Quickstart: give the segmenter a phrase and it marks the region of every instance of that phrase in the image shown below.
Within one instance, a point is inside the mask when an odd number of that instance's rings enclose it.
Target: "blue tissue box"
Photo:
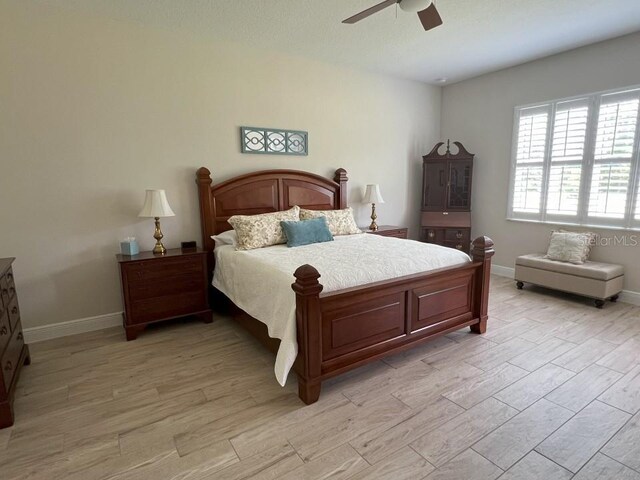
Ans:
[[[130,255],[130,256],[139,254],[139,247],[137,241],[124,241],[120,243],[121,251],[122,255]]]

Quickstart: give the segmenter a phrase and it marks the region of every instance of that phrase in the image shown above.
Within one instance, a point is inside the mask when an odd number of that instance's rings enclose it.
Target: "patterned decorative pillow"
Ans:
[[[348,235],[362,233],[362,231],[358,228],[353,215],[353,209],[351,207],[341,210],[323,210],[325,211],[300,209],[300,219],[305,220],[314,218],[325,217],[327,224],[332,235],[336,236],[341,235]]]
[[[579,232],[572,232],[560,230],[552,232],[547,253],[544,257],[553,260],[567,262],[575,264],[583,264],[588,258],[590,253],[591,247],[594,243],[596,238],[596,234],[588,232],[581,233]]]
[[[248,250],[286,243],[286,237],[280,223],[282,221],[298,221],[300,210],[297,205],[292,208],[285,211],[254,215],[235,215],[227,220],[233,227],[237,235],[238,242],[235,250]]]

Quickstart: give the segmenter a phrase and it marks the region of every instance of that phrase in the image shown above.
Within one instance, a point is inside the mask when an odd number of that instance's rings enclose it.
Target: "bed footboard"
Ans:
[[[474,240],[471,253],[472,263],[463,266],[443,269],[321,295],[323,288],[319,281],[320,275],[314,267],[307,265],[300,266],[294,274],[296,279],[292,287],[296,295],[296,316],[299,354],[295,367],[298,378],[299,396],[307,405],[318,400],[323,380],[382,357],[411,347],[434,337],[468,326],[476,333],[485,333],[487,325],[491,258],[494,254],[493,243],[488,237],[480,237]]]

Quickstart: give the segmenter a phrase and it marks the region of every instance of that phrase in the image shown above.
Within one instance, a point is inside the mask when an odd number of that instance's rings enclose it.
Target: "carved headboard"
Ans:
[[[213,186],[210,170],[202,166],[197,172],[197,185],[198,183],[203,248],[211,254],[214,248],[214,241],[209,237],[232,228],[227,219],[234,215],[249,215],[286,210],[296,205],[302,208],[320,210],[342,209],[347,207],[347,172],[341,168],[336,171],[333,181],[313,173],[291,170],[270,170],[260,171],[236,177]],[[211,260],[209,267],[214,267]]]

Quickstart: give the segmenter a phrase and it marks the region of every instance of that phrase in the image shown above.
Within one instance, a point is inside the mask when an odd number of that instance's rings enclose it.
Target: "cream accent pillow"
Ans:
[[[306,220],[314,218],[325,217],[328,226],[330,231],[333,236],[357,234],[362,232],[358,227],[355,221],[353,213],[353,209],[351,207],[341,210],[326,210],[322,211],[318,210],[314,210],[300,209],[300,220]]]
[[[286,211],[277,212],[253,215],[235,215],[227,220],[233,227],[237,235],[237,243],[236,250],[248,250],[286,243],[286,237],[280,223],[282,221],[298,221],[300,210],[298,206],[294,207]]]
[[[567,262],[575,264],[583,264],[589,257],[591,247],[595,240],[596,236],[594,233],[585,232],[585,233],[562,231],[552,231],[547,253],[544,257],[553,260]]]

